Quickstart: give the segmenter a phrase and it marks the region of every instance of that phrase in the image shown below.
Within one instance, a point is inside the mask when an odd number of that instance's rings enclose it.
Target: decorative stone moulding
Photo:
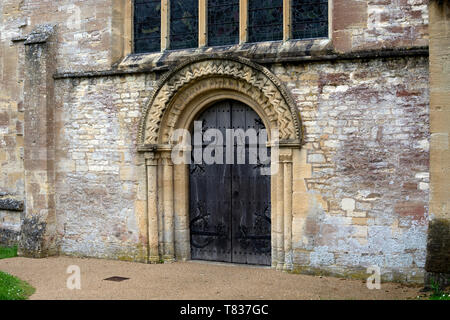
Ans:
[[[260,116],[268,132],[269,143],[278,143],[280,156],[276,160],[272,151],[272,167],[271,184],[271,220],[272,266],[278,270],[293,270],[292,241],[293,173],[293,166],[301,159],[298,155],[302,142],[302,127],[298,112],[293,100],[280,80],[267,69],[246,59],[220,56],[211,56],[206,58],[189,59],[171,70],[161,78],[144,108],[138,136],[138,150],[142,152],[145,159],[146,181],[141,182],[147,189],[148,252],[149,262],[184,260],[190,259],[189,200],[189,170],[187,165],[172,163],[171,156],[172,144],[170,140],[175,129],[188,129],[199,113],[206,108],[223,99],[234,99],[248,105]],[[278,142],[274,137],[277,130]]]
[[[230,94],[235,93],[237,97],[246,98],[254,102],[259,110],[254,110],[259,113],[269,130],[279,129],[280,145],[301,145],[302,137],[301,122],[293,100],[284,86],[268,69],[243,58],[213,56],[205,58],[189,59],[174,68],[161,78],[143,111],[144,116],[140,125],[138,139],[138,144],[143,151],[158,145],[169,143],[170,135],[179,121],[180,114],[199,97],[215,91],[226,90]]]

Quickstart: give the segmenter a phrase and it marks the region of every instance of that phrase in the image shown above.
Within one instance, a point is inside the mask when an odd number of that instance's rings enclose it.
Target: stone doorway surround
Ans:
[[[293,100],[281,82],[267,69],[242,58],[227,58],[216,56],[213,57],[192,59],[180,64],[161,78],[144,109],[138,136],[138,149],[145,161],[147,184],[146,201],[147,205],[149,262],[184,260],[190,260],[189,201],[189,184],[188,165],[172,163],[171,158],[172,149],[174,145],[171,140],[172,134],[176,129],[187,129],[199,113],[216,102],[225,99],[234,99],[248,105],[260,116],[268,131],[269,143],[274,143],[275,131],[279,134],[279,155],[273,152],[272,167],[278,166],[277,173],[271,176],[272,230],[272,267],[281,270],[291,270],[293,266],[292,244],[293,206],[293,168],[300,159],[300,150],[302,143],[302,126],[298,112]]]

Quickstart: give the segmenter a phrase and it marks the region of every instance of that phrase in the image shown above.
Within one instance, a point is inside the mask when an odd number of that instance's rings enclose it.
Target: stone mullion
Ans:
[[[123,57],[124,57],[132,53],[133,51],[134,27],[133,29],[134,13],[134,4],[132,0],[125,0],[125,16],[124,21],[125,19],[124,32],[123,40],[124,44],[124,50]]]
[[[165,50],[169,49],[170,45],[170,0],[161,0],[161,51],[165,51]]]
[[[207,45],[207,18],[208,20],[207,13],[207,0],[199,0],[198,8],[199,12],[199,37],[198,35],[199,43],[198,47],[203,47]]]
[[[111,30],[114,41],[114,44],[111,49],[112,59],[114,62],[122,60],[128,54],[132,53],[133,49],[133,23],[134,19],[133,6],[133,0],[111,0],[112,13]]]
[[[239,41],[241,44],[247,42],[248,36],[248,27],[247,29],[248,21],[248,0],[240,0],[240,5],[239,3],[240,8],[239,10],[240,14],[239,25]]]
[[[293,0],[283,0],[283,41],[286,41],[292,38],[292,34],[291,25],[292,25],[291,21],[292,17],[291,10],[291,1]]]
[[[149,262],[153,263],[157,263],[160,259],[159,250],[159,241],[158,218],[158,187],[157,189],[158,181],[158,162],[153,153],[149,153],[146,160],[147,174],[147,193],[148,227],[149,258]]]

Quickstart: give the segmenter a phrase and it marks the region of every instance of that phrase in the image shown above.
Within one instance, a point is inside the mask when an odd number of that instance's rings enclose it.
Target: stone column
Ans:
[[[284,163],[279,161],[277,177],[276,196],[277,200],[276,205],[276,226],[277,248],[277,263],[276,270],[283,270],[285,257],[284,252]]]
[[[279,160],[272,155],[271,166],[271,173],[272,171],[271,180],[271,249],[272,263],[271,267],[275,269],[277,268],[278,260],[279,262],[278,255],[278,221],[277,216],[278,218],[277,204],[278,206],[277,197],[277,189],[278,175],[274,174],[275,168],[278,168],[278,164],[274,162]]]
[[[173,262],[175,259],[174,236],[174,167],[171,158],[171,152],[165,151],[161,153],[162,160],[163,174],[163,180],[162,178],[163,186],[163,229],[164,233],[163,240],[163,258],[165,262]]]
[[[26,206],[25,217],[22,225],[19,249],[19,254],[23,256],[42,257],[58,253],[57,242],[54,181],[55,177],[55,156],[54,121],[54,83],[53,76],[56,70],[55,43],[55,27],[51,25],[40,25],[34,29],[25,42],[25,70],[24,101],[25,116],[24,127],[24,159]]]
[[[158,162],[153,152],[149,152],[144,156],[146,156],[147,178],[147,205],[148,225],[148,229],[149,263],[156,263],[160,261],[159,250],[159,241],[158,218],[158,195],[157,191],[158,173]]]
[[[284,262],[283,271],[289,271],[293,269],[292,244],[292,185],[293,181],[292,170],[292,151],[289,149],[283,151],[284,154],[280,156],[280,159],[283,164],[284,170],[283,169],[284,175],[284,237]]]
[[[431,0],[429,7],[430,22],[429,26],[430,42],[430,87],[431,91],[430,102],[430,129],[431,133],[430,154],[430,213],[431,220],[429,226],[426,263],[425,267],[426,273],[425,283],[429,284],[433,281],[439,283],[443,287],[450,284],[450,146],[449,136],[450,132],[450,62],[448,58],[450,54],[450,0],[439,1]]]
[[[183,261],[190,259],[190,241],[189,218],[189,167],[185,164],[179,164],[174,166],[175,177],[174,178],[174,200],[175,222],[175,247],[176,259]]]

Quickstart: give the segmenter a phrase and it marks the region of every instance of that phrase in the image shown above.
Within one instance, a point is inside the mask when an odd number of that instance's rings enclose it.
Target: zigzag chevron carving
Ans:
[[[174,98],[183,96],[187,87],[190,89],[186,92],[190,96],[214,89],[228,89],[245,94],[261,106],[267,117],[272,123],[276,123],[280,134],[280,140],[301,142],[301,125],[296,108],[291,97],[280,81],[268,69],[241,58],[228,58],[214,57],[187,61],[175,68],[161,79],[150,97],[149,102],[144,109],[139,132],[139,145],[152,145],[166,142],[167,138],[161,137],[161,123],[170,103],[174,103],[172,109],[166,119],[165,127],[172,127],[176,124],[178,116],[185,107],[188,99]]]

